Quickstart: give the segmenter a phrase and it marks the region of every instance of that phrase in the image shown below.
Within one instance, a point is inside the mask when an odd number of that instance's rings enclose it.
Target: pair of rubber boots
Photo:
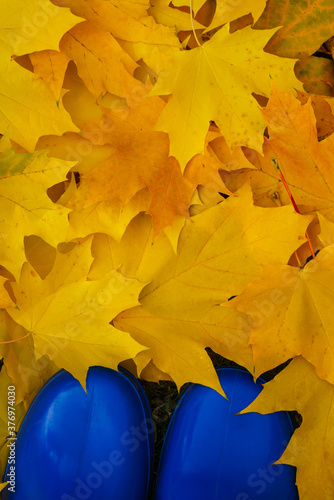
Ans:
[[[251,375],[247,371],[231,368],[223,368],[216,371],[229,401],[205,386],[191,384],[182,395],[168,427],[162,452],[154,496],[151,490],[154,447],[154,427],[149,404],[143,389],[136,379],[126,370],[116,371],[100,367],[93,367],[88,370],[86,393],[76,379],[64,370],[52,377],[39,393],[25,416],[16,440],[8,439],[10,456],[4,478],[9,483],[2,493],[2,500],[145,500],[152,498],[159,500],[297,500],[298,496],[295,480],[295,467],[274,464],[284,450],[293,432],[291,421],[288,412],[279,412],[267,415],[252,413],[236,415],[253,401],[262,389],[260,381],[255,384]]]

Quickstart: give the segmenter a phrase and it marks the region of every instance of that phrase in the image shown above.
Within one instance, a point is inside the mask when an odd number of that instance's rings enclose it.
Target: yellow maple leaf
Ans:
[[[24,243],[26,259],[28,260],[42,279],[44,279],[49,273],[51,271],[55,261],[56,255],[56,249],[47,243],[41,238],[35,235],[31,235],[24,238]]]
[[[114,153],[105,160],[98,164],[96,168],[81,177],[81,182],[76,194],[68,206],[74,206],[83,203],[82,208],[86,209],[99,207],[110,214],[114,207],[122,210],[139,191],[146,187],[150,190],[151,200],[149,206],[145,207],[153,217],[156,235],[166,226],[172,224],[176,215],[188,217],[188,209],[193,191],[197,185],[197,181],[195,177],[191,180],[182,174],[178,162],[173,158],[168,158],[168,138],[165,133],[150,131],[120,132],[116,130],[109,134],[109,143],[114,149]],[[115,232],[107,231],[113,237]],[[103,217],[101,210],[99,220]],[[111,230],[113,224],[109,224]]]
[[[68,206],[74,208],[69,215],[69,239],[80,238],[96,233],[104,233],[110,236],[117,241],[120,241],[129,223],[138,213],[146,211],[150,205],[151,195],[147,189],[143,189],[134,195],[124,208],[121,203],[116,199],[97,201],[84,208],[76,207],[77,198],[73,198],[70,202]]]
[[[147,94],[152,87],[150,83],[143,84],[136,79],[127,89],[127,96],[126,100],[115,102],[115,105],[108,108],[103,106],[104,100],[101,101],[100,110],[102,114],[95,119],[87,119],[82,128],[83,135],[94,144],[106,144],[112,141],[114,132],[128,132],[151,131],[155,125],[165,105],[164,101],[160,98],[156,96],[147,97]],[[125,86],[124,80],[121,85]]]
[[[173,94],[158,122],[156,128],[169,134],[171,144],[170,154],[178,159],[183,169],[193,155],[204,152],[204,141],[209,125],[210,120],[214,120],[224,136],[230,148],[240,145],[251,147],[256,150],[261,150],[265,125],[258,105],[251,92],[267,96],[270,92],[270,81],[271,77],[282,89],[302,88],[292,71],[295,61],[276,57],[263,51],[263,46],[276,30],[257,31],[247,27],[230,35],[227,24],[215,34],[210,41],[190,51],[181,52],[173,57],[173,63],[162,71],[151,94],[160,95]]]
[[[157,72],[158,73],[171,62],[173,55],[179,52],[179,44],[177,36],[173,36],[173,42],[175,39],[176,45],[153,44],[141,42],[134,42],[124,41],[117,38],[118,42],[121,46],[133,59],[139,63],[144,62],[147,66],[147,70],[148,74],[153,75],[155,81]]]
[[[298,92],[298,100],[304,105],[310,98],[314,113],[315,113],[316,121],[317,135],[319,140],[321,141],[330,135],[334,132],[334,118],[333,114],[334,108],[334,101],[333,97],[326,97],[319,95],[310,95],[305,92]]]
[[[315,366],[316,371],[320,377],[334,384],[334,357],[333,342],[334,322],[330,312],[334,297],[333,284],[334,274],[334,243],[320,250],[318,255],[301,269],[288,266],[276,266],[267,270],[270,280],[262,278],[251,283],[242,294],[231,301],[228,305],[248,314],[253,320],[244,324],[244,330],[248,332],[253,328],[250,339],[253,348],[257,375],[275,367],[288,359],[301,354],[311,363]],[[334,231],[334,224],[330,223],[331,234],[323,237],[333,241]]]
[[[84,17],[98,30],[102,33],[110,33],[114,36],[121,47],[131,56],[134,61],[140,61],[141,59],[155,71],[160,71],[166,64],[170,60],[170,56],[178,50],[180,46],[180,42],[175,34],[175,29],[156,23],[153,17],[147,13],[150,6],[149,1],[133,1],[129,2],[116,0],[109,1],[91,0],[88,2],[84,0],[66,0],[66,6],[70,6],[73,13]],[[58,3],[64,3],[59,0]]]
[[[334,486],[332,468],[334,457],[334,425],[334,389],[333,385],[319,378],[313,366],[301,357],[297,357],[280,373],[271,381],[265,384],[263,390],[251,405],[241,413],[252,411],[263,413],[269,413],[285,410],[297,410],[302,416],[302,424],[294,433],[286,449],[277,463],[289,464],[297,467],[297,483],[300,500],[312,500],[317,499],[332,500],[334,493]]]
[[[209,347],[228,359],[232,359],[252,371],[253,366],[251,349],[246,336],[237,338],[238,329],[236,319],[240,314],[230,314],[230,310],[218,306],[212,307],[202,307],[196,302],[197,315],[192,314],[193,309],[182,312],[180,310],[174,311],[173,303],[169,304],[171,311],[165,315],[160,311],[149,312],[149,299],[143,306],[120,314],[114,321],[114,325],[123,331],[130,332],[132,337],[148,346],[150,350],[145,352],[141,372],[152,359],[159,370],[170,375],[179,388],[186,382],[192,382],[207,385],[222,394],[222,390],[211,361],[204,348]],[[141,357],[141,353],[134,359],[137,364]]]
[[[14,304],[8,293],[9,292],[5,289],[4,284],[7,280],[7,278],[0,276],[0,309],[8,307],[15,305]]]
[[[66,0],[66,6],[69,6],[74,14],[84,17],[103,32],[111,32],[114,37],[123,40],[133,42],[143,42],[150,45],[161,44],[169,45],[177,47],[180,45],[173,29],[155,23],[153,17],[148,15],[147,11],[150,6],[149,1],[145,1],[137,0],[130,3],[125,1],[113,0],[107,2],[99,0],[91,0],[88,2],[84,0]],[[59,4],[64,0],[58,0]]]
[[[132,339],[129,334],[121,333],[109,324],[113,317],[123,310],[138,304],[138,294],[144,285],[133,279],[124,278],[117,270],[110,270],[100,280],[87,281],[87,273],[92,261],[90,253],[91,239],[89,239],[65,255],[59,255],[52,272],[42,281],[28,262],[23,265],[19,283],[12,283],[12,289],[17,301],[17,308],[7,309],[10,316],[32,336],[37,360],[47,354],[58,367],[67,369],[85,386],[86,374],[89,366],[102,365],[116,369],[119,362],[132,357],[145,348]]]
[[[139,83],[133,89],[132,98],[125,109],[103,109],[103,117],[96,120],[89,120],[83,127],[83,135],[95,144],[108,146],[112,154],[102,162],[98,162],[96,168],[87,172],[82,171],[80,166],[75,167],[82,173],[80,187],[67,206],[75,209],[70,216],[71,225],[77,230],[82,229],[82,233],[74,232],[70,235],[84,236],[92,232],[102,231],[119,240],[125,230],[117,234],[117,226],[126,218],[128,223],[139,211],[144,210],[152,215],[155,235],[159,234],[165,227],[171,226],[177,217],[184,218],[188,217],[188,209],[194,191],[199,184],[208,185],[214,190],[227,191],[218,173],[221,164],[206,151],[204,155],[197,155],[189,165],[182,176],[177,160],[168,157],[168,136],[151,130],[165,104],[156,96],[145,98],[147,87]],[[88,223],[92,216],[99,225],[99,229]],[[150,200],[145,193],[137,193],[145,187],[149,190]],[[141,198],[144,201],[136,206],[135,201]],[[132,209],[137,209],[135,213],[130,211],[130,204]],[[131,218],[124,216],[133,213]]]
[[[69,217],[71,227],[69,238],[82,237],[95,232],[104,232],[119,240],[130,220],[140,211],[146,211],[151,214],[156,235],[168,226],[172,226],[176,218],[186,218],[193,193],[198,184],[209,185],[211,189],[227,192],[217,170],[221,167],[220,162],[206,151],[204,155],[196,155],[182,176],[178,163],[174,159],[168,158],[168,135],[151,131],[165,103],[157,96],[145,98],[149,85],[138,83],[129,87],[129,97],[121,109],[107,109],[101,107],[102,115],[95,119],[90,119],[82,126],[82,136],[73,134],[55,142],[51,155],[79,159],[76,169],[81,175],[78,190],[73,184],[73,194],[65,205],[73,210]],[[47,138],[39,143],[45,147],[52,145],[53,138]],[[79,103],[74,101],[76,108]],[[149,189],[141,192],[145,187]]]
[[[173,225],[168,227],[162,232],[154,238],[154,234],[151,217],[143,213],[139,213],[128,224],[120,241],[116,241],[106,234],[95,234],[93,239],[92,250],[94,257],[94,261],[89,276],[93,279],[97,279],[103,275],[106,267],[110,268],[114,267],[119,268],[124,276],[136,278],[143,283],[147,283],[153,280],[156,274],[160,272],[167,262],[170,261],[177,251],[177,244],[180,233],[184,227],[185,221],[180,216],[180,220],[176,219]],[[133,249],[129,254],[129,248]]]
[[[158,96],[144,98],[149,86],[138,83],[131,87],[127,104],[120,109],[102,109],[103,114],[96,119],[89,119],[82,127],[82,136],[71,136],[58,141],[52,151],[52,155],[79,159],[76,169],[81,174],[80,185],[65,205],[73,210],[70,216],[71,229],[69,238],[82,237],[95,232],[104,232],[119,240],[130,220],[141,211],[148,211],[152,216],[156,235],[167,226],[172,225],[176,217],[188,217],[188,208],[194,191],[199,183],[208,183],[215,188],[225,190],[217,170],[221,165],[207,154],[203,157],[196,158],[183,176],[176,160],[168,157],[168,136],[151,130],[165,104]],[[44,141],[42,146],[49,147],[50,143]]]
[[[67,113],[60,102],[58,106],[50,90],[44,82],[40,80],[33,81],[33,75],[14,61],[11,57],[46,49],[57,50],[60,38],[70,28],[77,23],[79,18],[75,17],[68,9],[61,9],[55,6],[47,0],[32,0],[24,11],[24,16],[21,15],[21,5],[19,0],[12,1],[6,1],[2,7],[7,11],[0,22],[0,72],[2,76],[0,86],[0,132],[4,134],[9,125],[10,136],[13,140],[29,151],[33,150],[38,139],[41,135],[54,133],[60,135],[65,132],[77,130]]]
[[[66,69],[70,60],[67,55],[61,52],[52,50],[43,50],[28,55],[34,68],[34,73],[36,78],[41,78],[46,82],[57,101],[59,100]]]
[[[156,367],[152,361],[150,361],[141,372],[143,379],[146,380],[159,383],[160,380],[167,380],[172,381],[171,377],[166,373],[163,372]]]
[[[124,276],[136,278],[143,283],[152,281],[157,273],[160,273],[166,262],[173,258],[174,252],[168,238],[163,232],[154,239],[153,236],[153,230],[151,217],[143,213],[139,213],[128,225],[121,239],[118,243],[112,238],[105,234],[95,234],[92,245],[92,250],[94,257],[94,261],[90,273],[95,279],[103,276],[106,267],[114,267],[119,268]],[[129,248],[133,249],[129,254]]]
[[[0,133],[4,134],[8,128],[11,139],[29,151],[33,151],[38,140],[41,135],[52,134],[60,135],[68,131],[78,131],[77,127],[73,123],[69,115],[65,110],[61,102],[57,103],[52,93],[45,82],[40,79],[35,80],[31,73],[17,64],[11,57],[10,52],[0,39],[0,72],[2,76],[0,84]]]
[[[45,191],[54,184],[63,180],[73,163],[47,157],[45,151],[28,154],[18,154],[14,152],[8,139],[4,137],[0,143],[0,211],[2,215],[0,222],[0,230],[2,242],[0,253],[1,262],[15,277],[19,278],[22,263],[26,260],[24,250],[24,237],[33,234],[39,236],[54,247],[60,242],[66,240],[68,228],[68,220],[67,215],[69,210],[52,202]]]
[[[333,117],[328,103],[318,96],[316,100],[303,98],[304,105],[289,92],[283,92],[273,84],[270,98],[266,107],[262,112],[268,127],[269,139],[265,139],[263,147],[263,156],[253,150],[243,148],[248,160],[239,158],[234,158],[222,147],[223,139],[212,141],[211,146],[222,162],[226,163],[221,174],[226,185],[234,192],[244,183],[250,181],[256,204],[262,206],[286,205],[292,203],[277,171],[273,166],[270,159],[277,158],[280,170],[283,174],[299,210],[303,214],[319,212],[334,222],[334,179],[332,165],[334,152],[334,137],[331,133],[332,127],[331,121]],[[319,142],[317,136],[319,131],[327,137]],[[316,120],[315,111],[318,117],[318,123]]]
[[[201,7],[202,7],[205,2],[204,0],[192,0],[191,2],[191,7],[192,7],[195,14],[195,16]],[[183,6],[189,7],[190,5],[184,0],[174,0],[173,5],[177,6],[178,7],[185,7]]]
[[[248,14],[251,13],[254,21],[258,19],[264,10],[266,5],[266,0],[250,0],[246,1],[242,0],[217,0],[216,9],[213,19],[206,31],[211,30],[226,23],[230,22]]]
[[[192,30],[191,18],[188,12],[185,12],[170,6],[169,0],[151,0],[151,6],[149,12],[159,24],[172,27],[177,31],[188,31]],[[193,20],[194,29],[204,29],[204,26],[195,20]],[[176,6],[175,1],[172,5]],[[188,3],[187,7],[190,5]],[[194,8],[194,1],[193,6]]]
[[[203,351],[207,345],[224,356],[252,369],[252,354],[248,344],[250,332],[238,327],[246,321],[246,315],[230,315],[227,308],[218,306],[221,302],[241,292],[247,284],[263,273],[269,263],[286,262],[293,250],[293,246],[304,240],[303,232],[308,221],[295,213],[292,207],[265,209],[253,206],[250,194],[248,190],[238,198],[231,198],[191,219],[182,231],[179,240],[177,255],[172,255],[169,261],[164,261],[168,253],[157,252],[155,259],[155,273],[153,281],[143,289],[140,298],[141,306],[121,313],[114,321],[115,326],[129,332],[139,342],[150,347],[151,351],[142,355],[149,361],[148,354],[159,370],[169,373],[179,386],[189,380],[207,384],[216,389],[218,385],[210,360]],[[138,271],[142,277],[149,277],[143,266],[152,264],[140,256]],[[131,237],[126,241],[126,252],[131,255],[135,231],[135,225]]]
[[[267,107],[262,111],[268,127],[270,139],[266,142],[264,150],[265,156],[261,166],[264,174],[278,177],[270,163],[271,156],[277,157],[280,168],[290,188],[296,203],[301,213],[313,213],[317,210],[330,219],[334,221],[334,176],[332,166],[334,151],[334,135],[330,136],[318,143],[316,125],[316,120],[310,99],[304,106],[290,93],[281,91],[273,85],[270,99]],[[276,187],[280,194],[284,189],[282,185]],[[284,200],[284,194],[280,197]]]
[[[7,482],[5,483],[0,483],[0,491],[1,491],[6,487],[8,483]]]
[[[48,0],[31,0],[25,7],[24,12],[22,12],[22,3],[18,0],[3,0],[2,7],[6,15],[1,17],[0,24],[0,39],[11,48],[11,55],[17,56],[46,49],[51,50],[58,50],[59,42],[64,33],[80,21],[80,17],[74,16],[68,8],[60,8],[52,3]]]
[[[137,65],[121,47],[110,33],[100,31],[88,22],[84,22],[77,25],[64,36],[60,44],[60,48],[67,56],[75,61],[78,69],[78,73],[84,81],[87,87],[96,99],[107,92],[120,96],[124,96],[124,89],[128,85],[126,80],[133,81],[132,74]]]
[[[33,338],[29,336],[24,328],[13,321],[6,311],[2,310],[0,313],[0,356],[5,359],[6,367],[8,373],[15,388],[16,398],[17,403],[23,402],[26,409],[30,406],[31,402],[38,392],[51,376],[59,370],[56,364],[51,361],[47,355],[42,357],[37,360],[35,356]]]

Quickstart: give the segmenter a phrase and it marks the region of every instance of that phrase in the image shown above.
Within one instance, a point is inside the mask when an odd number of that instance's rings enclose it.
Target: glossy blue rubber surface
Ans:
[[[231,368],[224,368],[217,371],[222,387],[229,400],[225,399],[216,392],[204,386],[193,384],[183,394],[170,422],[165,439],[159,468],[155,500],[298,500],[298,493],[295,483],[295,468],[287,465],[272,465],[281,455],[293,433],[293,429],[288,412],[278,412],[267,415],[253,413],[241,415],[234,415],[251,403],[262,390],[261,383],[254,384],[252,376],[248,372]]]
[[[152,471],[154,438],[154,433],[149,405],[145,393],[134,377],[124,370],[120,372],[100,367],[91,367],[88,372],[86,385],[87,393],[73,376],[64,370],[59,372],[48,381],[36,397],[27,413],[19,431],[16,443],[16,489],[15,493],[4,490],[2,499],[10,500],[146,500]]]

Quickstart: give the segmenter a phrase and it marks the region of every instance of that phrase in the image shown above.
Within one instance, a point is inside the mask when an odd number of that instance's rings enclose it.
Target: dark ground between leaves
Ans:
[[[179,393],[174,382],[163,381],[159,384],[140,380],[141,385],[144,389],[150,404],[155,431],[155,449],[153,471],[153,477],[148,500],[154,500],[155,490],[161,453],[164,440],[170,420],[177,405],[180,397],[186,388],[188,384],[183,385]],[[207,349],[207,351],[215,367],[215,368],[224,367],[239,367],[236,363],[226,359],[212,351],[211,349]],[[290,361],[262,375],[267,382],[276,376],[281,370],[285,368]],[[300,415],[296,412],[290,412],[292,423],[295,429],[301,425],[302,419]]]

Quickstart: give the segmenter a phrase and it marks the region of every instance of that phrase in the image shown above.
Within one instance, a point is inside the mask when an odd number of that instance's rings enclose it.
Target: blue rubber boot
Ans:
[[[148,494],[152,472],[154,440],[154,430],[149,405],[143,389],[134,377],[125,370],[121,372],[101,367],[91,367],[88,372],[86,385],[87,393],[73,376],[64,370],[60,371],[46,383],[33,402],[24,419],[15,442],[15,492],[10,491],[10,483],[2,493],[2,500],[146,500]],[[4,481],[9,480],[9,464],[4,477]]]
[[[161,456],[156,488],[155,500],[298,500],[298,491],[295,485],[296,469],[288,465],[275,465],[286,447],[293,433],[293,428],[288,412],[278,412],[266,415],[255,413],[236,415],[253,401],[263,388],[260,382],[254,383],[251,373],[230,367],[217,370],[221,385],[229,400],[222,397],[216,391],[201,385],[191,384],[181,398],[168,427]]]

